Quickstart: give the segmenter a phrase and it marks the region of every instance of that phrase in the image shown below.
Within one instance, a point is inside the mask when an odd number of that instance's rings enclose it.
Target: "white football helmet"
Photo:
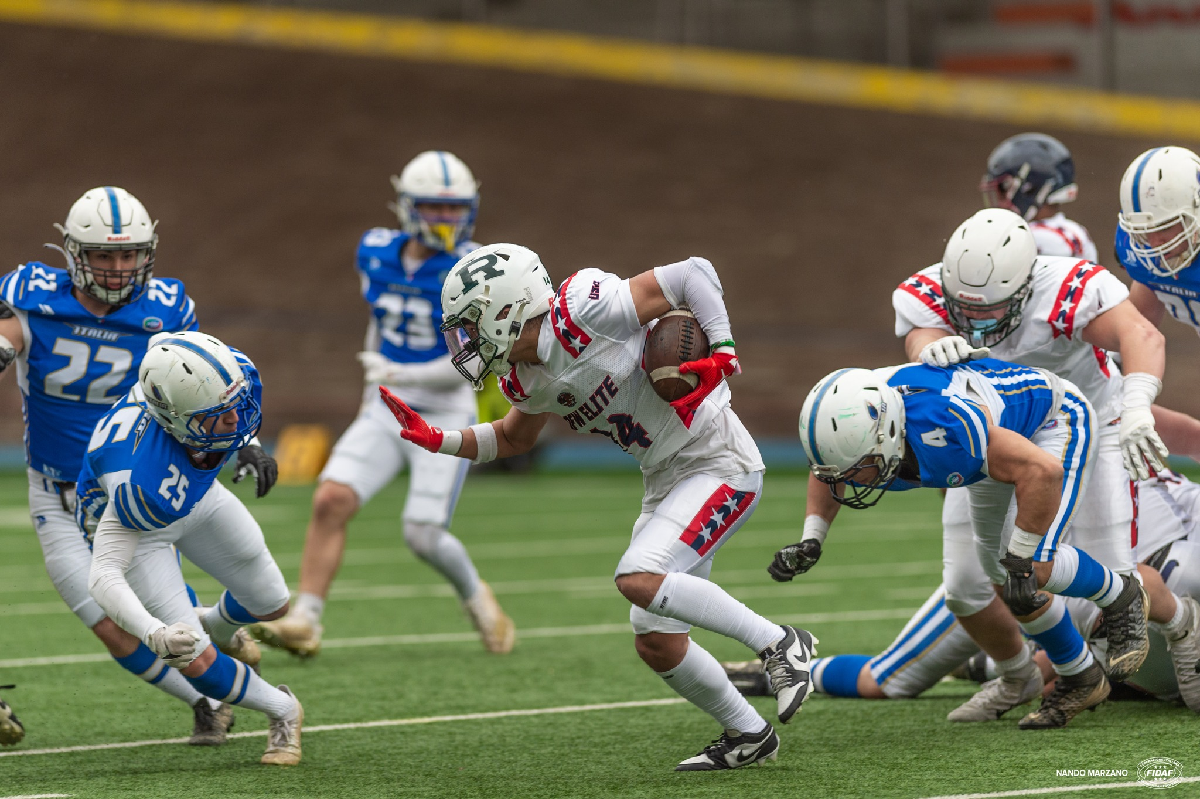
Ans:
[[[1026,221],[1014,212],[998,208],[990,208],[978,212],[962,224],[950,238],[943,256],[941,278],[944,299],[951,325],[975,347],[991,347],[1003,340],[1018,327],[1032,287],[1032,272],[1037,253],[1036,243]]]
[[[828,485],[837,502],[853,508],[865,508],[877,503],[899,472],[905,453],[905,410],[899,391],[887,385],[885,378],[875,371],[858,368],[840,369],[824,378],[810,391],[804,402],[799,420],[799,434],[813,474]],[[866,468],[873,468],[876,473],[863,483],[856,482],[856,477]],[[834,488],[836,483],[845,483],[845,496],[838,496]]]
[[[215,337],[195,331],[173,333],[161,333],[151,338],[139,369],[139,384],[144,396],[145,407],[154,419],[182,444],[195,450],[210,451],[236,450],[246,446],[257,432],[261,422],[261,408],[251,379],[229,348]],[[218,419],[232,410],[237,412],[237,424],[232,430],[218,429]]]
[[[74,287],[108,305],[123,305],[135,300],[152,275],[154,259],[158,239],[155,229],[157,222],[153,221],[140,201],[122,188],[106,186],[92,189],[83,195],[70,209],[65,224],[54,224],[64,237],[64,246],[46,245],[65,254]],[[138,251],[136,270],[130,273],[95,268],[89,263],[88,252],[98,250]],[[120,278],[121,286],[109,289],[108,283]]]
[[[1192,263],[1200,252],[1200,157],[1190,150],[1181,147],[1169,146],[1151,149],[1139,156],[1127,168],[1120,185],[1120,211],[1118,221],[1120,228],[1128,234],[1130,252],[1146,269],[1158,276],[1171,277]]]
[[[527,248],[511,244],[493,244],[473,251],[455,264],[443,285],[441,298],[444,320],[442,326],[456,367],[479,391],[487,374],[503,375],[513,367],[507,359],[526,321],[548,312],[555,289],[538,255]]]
[[[390,177],[397,196],[397,202],[391,207],[397,214],[403,230],[431,249],[452,253],[456,247],[468,241],[473,234],[479,199],[478,184],[470,170],[459,158],[446,151],[425,151],[408,163],[400,175]],[[454,204],[464,206],[468,209],[465,217],[456,222],[431,222],[423,218],[418,207],[422,203]]]

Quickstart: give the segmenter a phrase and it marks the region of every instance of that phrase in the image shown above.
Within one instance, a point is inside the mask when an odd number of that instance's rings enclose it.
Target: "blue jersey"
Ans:
[[[1045,424],[1057,408],[1056,393],[1047,374],[1042,371],[993,359],[983,359],[946,368],[939,368],[920,364],[901,367],[886,382],[901,394],[905,410],[905,438],[920,467],[920,484],[896,479],[889,490],[906,490],[920,486],[948,488],[976,483],[986,477],[986,461],[989,436],[984,407],[998,426],[1030,438]]]
[[[74,295],[69,272],[32,261],[5,276],[0,283],[0,298],[21,320],[25,344],[17,360],[17,378],[24,400],[26,458],[29,466],[53,479],[68,481],[76,479],[90,437],[99,418],[135,384],[139,366],[151,336],[161,331],[174,332],[197,329],[194,303],[186,294],[180,280],[152,278],[136,300],[99,318],[84,308]]]
[[[90,538],[110,501],[122,526],[144,532],[160,529],[187,516],[215,482],[224,463],[235,454],[235,450],[226,451],[213,468],[200,468],[195,464],[190,450],[180,443],[146,412],[140,386],[136,384],[131,391],[104,414],[91,434],[77,484],[77,519]],[[232,350],[250,379],[254,399],[261,402],[262,385],[256,368],[242,353]]]
[[[438,252],[428,259],[410,276],[403,266],[401,252],[411,236],[399,230],[376,228],[364,234],[358,246],[356,264],[360,276],[362,296],[372,307],[372,319],[380,353],[391,360],[400,363],[424,363],[449,354],[448,346],[440,330],[442,322],[441,291],[447,275],[460,258],[479,246],[471,242],[462,245],[453,253]]]
[[[1153,273],[1135,257],[1130,248],[1129,234],[1118,227],[1115,240],[1116,258],[1133,281],[1144,285],[1151,289],[1167,310],[1177,320],[1188,325],[1200,334],[1200,266],[1195,261],[1171,277],[1164,277]]]

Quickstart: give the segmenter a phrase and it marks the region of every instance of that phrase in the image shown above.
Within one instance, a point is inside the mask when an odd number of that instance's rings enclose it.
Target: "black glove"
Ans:
[[[1002,599],[1016,617],[1029,616],[1049,601],[1049,596],[1039,591],[1037,580],[1033,570],[1032,558],[1020,558],[1007,551],[1006,556],[998,562],[1008,571],[1009,575],[1002,589]]]
[[[773,580],[780,582],[786,582],[792,580],[795,575],[806,573],[815,565],[821,556],[822,548],[820,542],[815,539],[806,539],[798,543],[784,547],[775,553],[774,559],[767,569]]]
[[[249,474],[253,474],[256,482],[256,497],[261,498],[267,494],[276,482],[278,475],[278,466],[276,460],[264,451],[262,447],[252,444],[239,450],[236,465],[236,471],[232,481],[236,484],[240,482]]]

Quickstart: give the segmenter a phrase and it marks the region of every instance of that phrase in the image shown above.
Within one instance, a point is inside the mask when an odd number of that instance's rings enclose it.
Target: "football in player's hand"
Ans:
[[[644,367],[657,394],[668,402],[676,400],[691,392],[698,384],[698,377],[694,374],[680,374],[678,366],[682,363],[708,357],[710,343],[691,312],[684,310],[673,310],[660,317],[646,340],[644,351]]]

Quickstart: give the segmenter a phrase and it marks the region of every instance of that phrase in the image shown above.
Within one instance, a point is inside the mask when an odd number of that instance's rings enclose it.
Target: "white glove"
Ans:
[[[196,645],[201,641],[201,637],[195,629],[185,623],[176,623],[169,626],[163,626],[151,632],[146,641],[147,646],[171,666],[180,669],[185,668],[203,652]]]
[[[356,357],[363,366],[365,383],[374,384],[394,384],[401,381],[398,375],[401,365],[394,362],[384,356],[378,352],[364,351],[358,353]]]
[[[990,349],[986,347],[972,348],[966,340],[960,336],[947,336],[931,342],[922,349],[919,355],[919,359],[921,363],[932,366],[944,367],[972,360],[989,357]]]
[[[1125,468],[1133,480],[1146,480],[1165,469],[1168,450],[1155,430],[1151,404],[1161,388],[1161,380],[1147,373],[1135,372],[1125,376],[1122,412],[1119,431],[1119,438]]]

